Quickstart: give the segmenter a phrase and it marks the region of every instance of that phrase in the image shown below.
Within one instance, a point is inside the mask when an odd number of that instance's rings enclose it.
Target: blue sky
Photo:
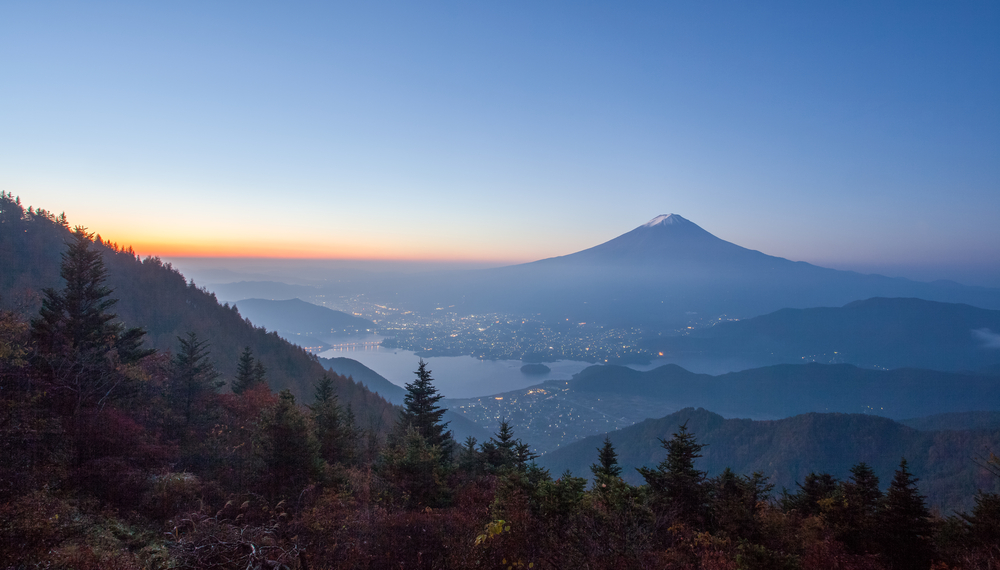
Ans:
[[[1000,286],[1000,4],[994,2],[704,2],[596,3],[592,2],[136,3],[7,2],[0,7],[0,188],[146,253],[224,255],[525,261],[576,251],[610,239],[662,213],[678,213],[726,240],[776,255],[838,268]]]

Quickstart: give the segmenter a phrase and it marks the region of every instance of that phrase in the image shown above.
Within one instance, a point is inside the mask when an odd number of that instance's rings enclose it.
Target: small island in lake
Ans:
[[[528,375],[543,375],[551,372],[551,369],[547,366],[543,364],[537,363],[531,364],[526,364],[521,367],[520,370],[523,374]]]

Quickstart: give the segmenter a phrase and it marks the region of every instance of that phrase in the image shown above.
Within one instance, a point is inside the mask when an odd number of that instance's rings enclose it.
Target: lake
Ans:
[[[559,361],[546,364],[552,371],[543,375],[525,375],[519,370],[524,363],[519,360],[485,360],[469,356],[456,356],[438,357],[424,357],[433,376],[435,386],[446,398],[469,398],[486,396],[521,389],[550,380],[566,380],[592,364],[580,361]],[[326,358],[341,357],[350,358],[363,364],[396,385],[403,386],[414,379],[420,357],[411,351],[399,349],[387,349],[378,345],[381,338],[373,336],[345,341],[344,339],[326,340],[334,347],[318,355]],[[672,362],[694,372],[717,374],[743,369],[736,363],[702,362],[695,359]],[[633,369],[644,371],[669,363],[667,359],[658,359],[647,365],[628,365]]]

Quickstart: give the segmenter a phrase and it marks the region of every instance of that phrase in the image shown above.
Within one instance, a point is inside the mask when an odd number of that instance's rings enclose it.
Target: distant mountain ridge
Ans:
[[[1000,344],[989,344],[990,335],[1000,336],[1000,311],[983,309],[964,304],[945,303],[911,298],[872,298],[852,302],[840,307],[825,307],[802,309],[782,309],[769,314],[733,322],[721,322],[711,327],[696,329],[683,336],[658,339],[650,343],[651,350],[664,352],[667,356],[696,355],[707,358],[734,358],[762,365],[815,361],[848,363],[868,367],[891,368],[909,367],[951,371],[977,371],[1000,365]]]
[[[785,364],[752,369],[715,376],[692,373],[676,365],[666,365],[643,373],[623,366],[591,366],[579,373],[568,383],[572,391],[638,396],[669,402],[675,409],[686,407],[709,407],[730,416],[777,418],[812,412],[874,413],[885,417],[902,419],[940,413],[976,410],[1000,410],[1000,377],[916,369],[872,370],[845,364],[827,364],[812,363],[801,365]]]
[[[323,336],[346,336],[375,333],[375,324],[369,320],[308,302],[296,298],[287,300],[243,299],[235,304],[243,315],[256,325],[282,332]]]
[[[988,427],[988,422],[1000,415],[1000,376],[944,372],[918,369],[872,370],[845,364],[812,364],[778,365],[719,375],[696,374],[671,363],[645,372],[618,365],[595,365],[582,370],[570,380],[553,380],[523,389],[483,397],[449,400],[449,407],[486,429],[492,429],[498,418],[505,418],[535,452],[546,453],[584,437],[608,432],[692,406],[715,410],[724,416],[771,420],[812,412],[876,414],[925,429]]]

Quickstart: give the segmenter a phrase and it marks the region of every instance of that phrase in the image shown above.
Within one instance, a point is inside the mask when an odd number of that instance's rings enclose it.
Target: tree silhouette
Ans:
[[[590,468],[595,477],[595,484],[605,483],[604,479],[611,479],[619,477],[622,470],[617,461],[617,455],[609,436],[606,435],[602,448],[598,448],[598,463],[592,464]]]
[[[266,369],[260,360],[254,358],[252,349],[247,345],[242,352],[237,365],[237,372],[236,377],[230,386],[234,394],[241,394],[255,385],[266,383]]]
[[[351,459],[352,435],[346,424],[343,411],[339,405],[337,396],[333,389],[333,380],[327,373],[315,384],[314,403],[310,406],[315,435],[319,445],[320,456],[331,465],[338,463],[345,463]]]
[[[282,390],[278,396],[278,402],[262,414],[259,438],[257,442],[259,455],[263,462],[262,481],[262,489],[267,496],[272,499],[287,497],[301,489],[311,480],[316,480],[320,474],[319,446],[309,430],[307,420],[296,405],[294,397],[289,390]]]
[[[83,408],[100,407],[124,392],[123,387],[129,380],[128,367],[156,351],[141,348],[145,332],[140,328],[125,328],[109,310],[118,300],[110,297],[112,290],[105,285],[107,273],[100,251],[92,248],[92,235],[82,227],[77,227],[66,251],[62,254],[61,275],[65,282],[64,290],[45,289],[39,317],[31,322],[32,334],[38,349],[36,364],[50,383],[54,393],[61,400],[64,411],[75,415]]]
[[[453,441],[451,431],[445,431],[449,422],[440,422],[447,409],[440,408],[437,404],[443,397],[433,385],[430,371],[426,368],[426,362],[420,359],[416,373],[417,379],[405,385],[407,392],[404,398],[404,408],[401,414],[399,423],[404,432],[408,426],[412,426],[417,433],[426,440],[428,444],[441,447],[443,460],[449,460]]]
[[[507,420],[503,419],[500,423],[498,430],[494,436],[482,444],[481,449],[482,457],[488,470],[495,473],[508,469],[523,471],[527,468],[529,462],[538,457],[530,451],[529,445],[514,437],[513,430]]]
[[[703,526],[706,508],[705,472],[697,470],[694,466],[694,460],[701,457],[700,452],[705,446],[696,442],[694,435],[688,431],[686,421],[670,440],[660,440],[662,446],[667,452],[667,456],[655,470],[645,467],[637,469],[646,481],[652,494],[654,510],[685,523],[697,527]]]
[[[171,391],[171,396],[175,406],[179,407],[183,414],[185,425],[190,425],[193,412],[198,404],[209,394],[213,394],[225,383],[218,380],[219,374],[216,370],[213,363],[209,360],[208,341],[200,340],[194,332],[189,332],[186,338],[178,337],[179,349],[172,362],[173,372]]]
[[[891,568],[907,569],[929,568],[933,553],[931,538],[933,530],[925,500],[916,487],[917,479],[909,472],[907,461],[903,458],[896,472],[879,510],[878,517],[878,529],[881,536],[882,552]]]

